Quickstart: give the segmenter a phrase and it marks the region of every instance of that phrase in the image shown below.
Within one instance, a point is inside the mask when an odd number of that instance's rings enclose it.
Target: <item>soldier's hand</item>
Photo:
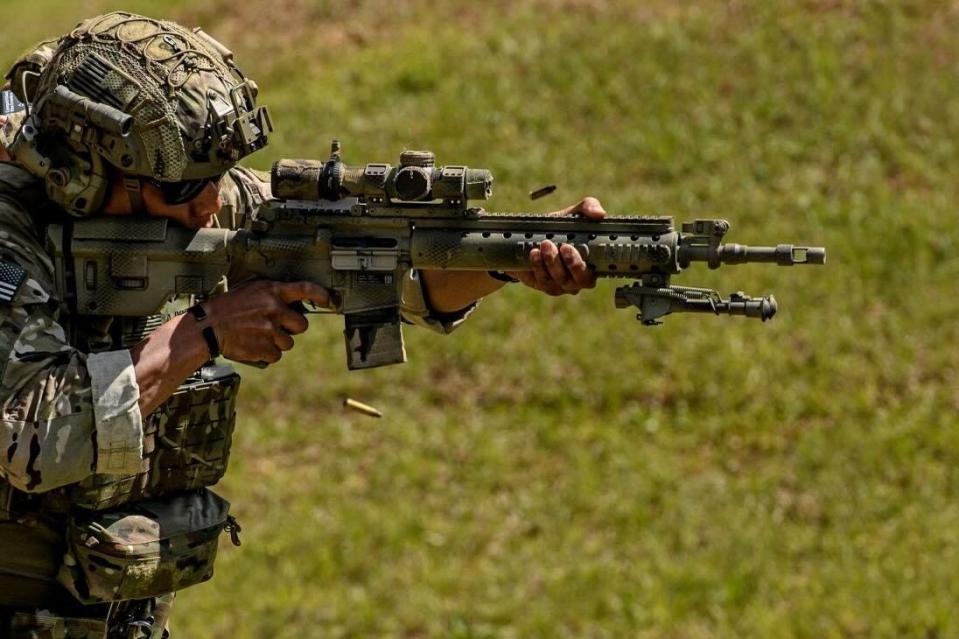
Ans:
[[[517,271],[509,273],[526,285],[551,295],[576,294],[582,289],[596,287],[596,278],[576,249],[567,243],[558,248],[552,241],[546,240],[528,254],[531,271]],[[607,214],[599,200],[593,197],[587,197],[578,203],[561,210],[547,214],[554,216],[582,215],[591,219],[603,219]]]
[[[283,352],[291,349],[295,343],[292,336],[303,333],[309,326],[305,315],[292,307],[294,303],[308,301],[318,306],[329,306],[330,294],[326,289],[311,282],[281,282],[266,280],[256,280],[237,287],[204,303],[203,307],[216,335],[222,354],[229,359],[244,362],[276,363],[281,357]]]

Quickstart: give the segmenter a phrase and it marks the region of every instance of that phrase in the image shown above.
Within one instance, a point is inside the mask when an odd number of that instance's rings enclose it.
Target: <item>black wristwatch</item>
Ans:
[[[211,360],[216,358],[221,354],[220,347],[214,330],[212,326],[204,326],[201,330],[202,335],[207,344]],[[188,312],[196,319],[198,323],[204,322],[208,317],[200,303],[188,308]]]
[[[507,283],[516,283],[520,281],[520,280],[502,271],[497,271],[491,270],[487,272],[490,277],[499,281]]]

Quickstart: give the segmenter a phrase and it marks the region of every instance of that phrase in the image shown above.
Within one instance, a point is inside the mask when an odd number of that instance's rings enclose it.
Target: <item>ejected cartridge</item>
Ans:
[[[344,407],[351,409],[366,415],[378,418],[382,417],[382,412],[375,408],[350,398],[346,398],[343,403]]]

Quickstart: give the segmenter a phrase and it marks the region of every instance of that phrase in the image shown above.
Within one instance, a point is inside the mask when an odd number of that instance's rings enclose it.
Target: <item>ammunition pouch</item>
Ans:
[[[77,507],[92,510],[103,510],[172,493],[211,486],[217,483],[226,471],[235,423],[235,407],[240,378],[229,366],[208,366],[180,386],[168,400],[144,419],[144,470],[137,474],[127,476],[98,474],[58,492],[55,508],[62,511]]]
[[[219,536],[225,529],[235,533],[236,523],[228,514],[230,504],[207,488],[155,500],[148,500],[106,511],[79,511],[71,517],[67,529],[67,550],[56,579],[78,600],[85,605],[107,602],[149,598],[173,592],[205,581],[212,577]]]

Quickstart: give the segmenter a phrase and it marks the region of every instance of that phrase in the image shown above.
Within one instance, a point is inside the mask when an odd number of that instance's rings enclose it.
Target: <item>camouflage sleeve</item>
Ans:
[[[85,355],[69,345],[63,328],[57,321],[57,306],[52,298],[52,264],[33,233],[28,214],[12,202],[0,197],[0,258],[12,268],[26,269],[27,277],[13,297],[0,302],[0,473],[19,489],[37,493],[82,480],[93,473],[134,473],[140,470],[142,454],[142,421],[138,406],[139,390],[128,350]]]
[[[269,174],[238,167],[228,173],[228,179],[221,182],[221,195],[224,205],[220,215],[221,226],[239,227],[247,220],[251,218],[257,206],[271,197]],[[438,313],[432,309],[420,278],[415,270],[410,270],[404,278],[401,303],[401,314],[408,323],[419,325],[439,333],[448,334],[464,322],[476,307],[476,303],[456,313]]]

